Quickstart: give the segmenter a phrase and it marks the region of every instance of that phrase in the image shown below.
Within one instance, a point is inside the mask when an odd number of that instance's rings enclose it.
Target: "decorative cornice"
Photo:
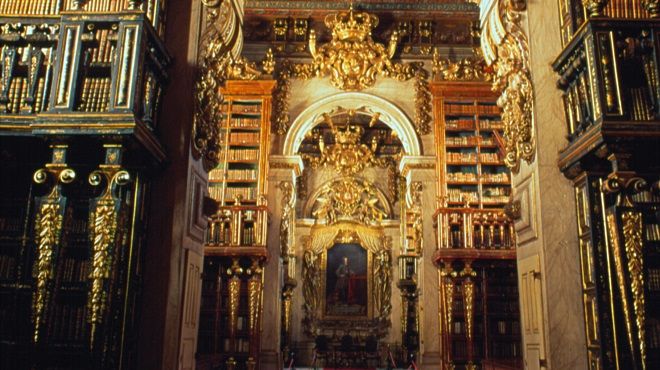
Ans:
[[[311,64],[295,64],[291,66],[293,75],[298,78],[307,79],[314,77],[330,76],[331,82],[335,87],[345,91],[359,91],[374,85],[378,75],[394,78],[400,81],[404,81],[412,79],[420,68],[418,64],[404,63],[396,63],[392,61],[399,39],[398,32],[393,32],[387,47],[374,41],[372,37],[372,30],[378,23],[378,17],[365,12],[355,12],[352,6],[349,10],[327,15],[325,25],[332,30],[332,41],[317,47],[317,40],[315,31],[311,30],[309,36],[309,49],[313,59]]]
[[[481,21],[482,27],[481,47],[487,64],[494,66],[495,74],[493,85],[493,90],[502,92],[497,104],[503,109],[502,118],[504,129],[505,151],[505,163],[516,173],[519,169],[521,159],[529,163],[533,162],[536,151],[533,122],[533,89],[529,67],[528,42],[521,25],[522,12],[526,10],[526,0],[493,0],[482,3]]]
[[[478,10],[477,5],[473,3],[463,3],[454,1],[450,2],[422,2],[414,0],[410,1],[387,2],[370,0],[366,0],[360,1],[360,8],[369,11],[419,11],[450,12],[472,12],[476,13]],[[245,5],[246,10],[282,9],[287,10],[301,9],[308,10],[340,10],[345,9],[345,2],[331,1],[304,1],[282,0],[246,0]]]

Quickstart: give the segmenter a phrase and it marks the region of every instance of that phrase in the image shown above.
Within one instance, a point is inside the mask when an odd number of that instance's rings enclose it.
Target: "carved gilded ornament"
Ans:
[[[433,55],[432,70],[435,77],[445,81],[487,81],[489,82],[493,80],[493,75],[492,71],[488,70],[483,58],[464,58],[457,61],[453,61],[448,58],[441,58],[438,49],[436,48]]]
[[[656,18],[660,17],[660,0],[642,0],[642,4],[652,18]]]
[[[51,190],[46,196],[40,197],[37,201],[37,210],[35,228],[35,240],[37,247],[37,255],[33,270],[33,276],[35,280],[35,287],[32,298],[32,318],[34,326],[33,340],[36,344],[39,340],[40,331],[46,319],[46,313],[50,298],[51,285],[55,276],[55,260],[59,250],[60,237],[63,225],[63,217],[66,199],[61,192],[62,184],[68,184],[74,181],[76,175],[74,171],[66,166],[65,160],[67,147],[63,146],[53,146],[52,163],[47,164],[45,168],[37,170],[32,178],[36,184],[44,184],[51,180]]]
[[[344,176],[348,176],[353,175],[363,170],[366,166],[371,165],[385,167],[388,163],[385,158],[376,158],[377,142],[375,136],[369,146],[360,142],[361,138],[364,133],[364,129],[359,125],[355,125],[348,122],[343,129],[336,126],[329,114],[324,113],[323,116],[325,122],[330,126],[332,134],[334,138],[334,143],[328,146],[325,145],[323,136],[319,137],[318,143],[321,154],[320,156],[315,156],[303,154],[303,160],[313,168],[326,167],[331,167],[340,174]],[[371,127],[378,121],[379,115],[377,112],[372,118],[368,126]],[[350,111],[349,116],[353,115]]]
[[[641,359],[642,369],[646,369],[646,355],[647,351],[645,333],[646,306],[644,294],[644,240],[643,236],[644,224],[642,214],[634,209],[634,196],[646,191],[658,191],[657,182],[652,189],[643,178],[635,177],[630,177],[614,175],[606,180],[603,184],[603,192],[617,195],[616,206],[624,209],[619,218],[614,210],[609,210],[606,217],[608,234],[614,260],[615,271],[620,294],[627,337],[631,348],[639,348]]]
[[[118,230],[118,220],[121,206],[121,202],[116,193],[118,187],[128,184],[130,180],[130,176],[128,172],[121,168],[121,150],[120,146],[106,146],[106,163],[100,166],[100,169],[91,173],[88,180],[91,186],[98,186],[105,185],[100,196],[92,201],[89,225],[89,234],[92,245],[92,267],[89,277],[90,289],[88,293],[87,308],[87,320],[90,324],[90,348],[94,347],[97,326],[103,322],[109,294],[107,283],[111,273],[115,251],[115,244]]]
[[[344,177],[324,185],[318,195],[312,209],[312,215],[316,223],[331,225],[343,220],[350,220],[359,222],[370,225],[379,225],[383,218],[387,218],[388,214],[379,191],[375,186],[368,182],[349,177]]]
[[[295,205],[295,195],[292,182],[287,181],[282,181],[278,186],[282,193],[281,203],[282,205],[282,214],[280,222],[280,256],[287,262],[290,254],[291,254],[290,241],[293,234]]]
[[[493,90],[502,92],[496,103],[502,108],[502,118],[505,146],[505,163],[514,172],[518,172],[521,160],[531,163],[534,159],[536,148],[534,136],[533,117],[533,88],[529,69],[528,48],[528,42],[521,26],[522,13],[526,8],[526,1],[506,0],[498,0],[482,21],[483,26],[481,44],[484,57],[488,65],[493,65],[495,72],[493,83]]]

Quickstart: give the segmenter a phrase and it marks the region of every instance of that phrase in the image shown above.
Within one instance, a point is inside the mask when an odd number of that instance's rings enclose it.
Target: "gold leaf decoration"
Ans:
[[[526,5],[524,1],[499,1],[485,16],[481,39],[483,55],[487,63],[494,66],[495,74],[492,90],[502,92],[496,103],[502,108],[502,122],[504,127],[505,155],[504,162],[515,174],[519,171],[521,159],[529,163],[534,160],[536,148],[533,123],[533,87],[529,70],[528,45],[527,38],[520,24],[521,12],[525,10]]]

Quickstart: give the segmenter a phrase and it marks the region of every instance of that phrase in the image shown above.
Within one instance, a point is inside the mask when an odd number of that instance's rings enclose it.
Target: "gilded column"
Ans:
[[[36,213],[35,239],[37,247],[37,254],[33,272],[35,280],[35,286],[32,298],[32,320],[34,325],[33,338],[34,343],[39,342],[41,331],[46,318],[60,245],[60,239],[63,223],[63,219],[67,198],[62,195],[62,185],[72,183],[75,179],[76,173],[66,165],[67,145],[52,145],[52,163],[46,164],[45,168],[37,170],[34,174],[33,179],[35,183],[40,184],[50,183],[51,188],[48,194],[37,199],[36,203],[37,215]]]
[[[118,221],[121,205],[120,199],[116,194],[118,187],[127,184],[130,180],[130,174],[121,167],[123,149],[121,145],[109,144],[104,146],[106,151],[105,156],[105,163],[89,175],[89,183],[93,186],[104,186],[100,196],[92,200],[90,207],[89,233],[91,244],[92,268],[88,277],[90,286],[87,305],[87,320],[90,324],[90,348],[94,349],[96,342],[95,334],[98,327],[106,318],[106,309],[108,302],[108,282],[111,277],[114,257],[117,253],[115,249],[116,238],[118,231]]]
[[[476,370],[476,366],[473,361],[474,353],[473,333],[474,319],[474,284],[473,277],[476,276],[476,272],[471,269],[471,262],[467,261],[465,266],[460,275],[464,277],[463,286],[463,294],[465,318],[465,330],[467,341],[467,354],[468,362],[466,365],[466,370]]]

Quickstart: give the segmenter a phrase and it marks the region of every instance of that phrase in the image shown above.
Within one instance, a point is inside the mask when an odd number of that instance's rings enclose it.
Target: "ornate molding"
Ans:
[[[285,135],[290,126],[289,105],[291,85],[292,69],[290,61],[285,61],[282,63],[282,67],[277,74],[277,84],[273,96],[273,106],[271,120],[272,125],[275,132],[280,135]]]
[[[431,133],[432,99],[428,79],[429,75],[427,71],[420,67],[415,73],[415,96],[414,100],[415,104],[415,118],[414,122],[416,131],[419,136]]]
[[[369,146],[360,142],[365,130],[362,126],[348,122],[343,129],[336,126],[329,114],[324,113],[323,118],[330,128],[334,138],[334,143],[328,146],[325,145],[323,136],[319,136],[319,141],[320,157],[304,154],[302,156],[306,163],[312,168],[327,167],[331,167],[339,174],[343,176],[350,176],[362,171],[366,167],[370,165],[383,167],[387,166],[389,162],[387,158],[377,158],[376,153],[378,143],[375,137]],[[372,116],[369,126],[373,126],[378,121],[380,114],[376,113]],[[349,117],[355,114],[355,111],[349,109]]]
[[[348,220],[357,221],[369,225],[379,225],[383,219],[389,217],[386,201],[379,190],[372,184],[366,181],[362,181],[351,177],[345,177],[325,184],[314,198],[316,199],[312,207],[312,215],[316,222],[327,225],[331,225],[343,220]]]
[[[37,200],[37,209],[35,231],[35,240],[37,247],[37,255],[33,272],[35,280],[35,288],[32,298],[32,318],[34,326],[33,337],[34,344],[39,341],[41,328],[46,319],[46,313],[50,298],[51,285],[55,276],[55,266],[59,249],[60,237],[63,225],[63,216],[66,204],[66,198],[62,194],[62,185],[72,183],[75,179],[75,171],[66,166],[66,154],[68,147],[64,145],[53,145],[52,150],[52,161],[43,168],[36,171],[33,177],[34,182],[38,184],[45,184],[50,181],[51,188],[49,193]]]
[[[287,264],[289,257],[291,254],[290,243],[291,237],[293,234],[293,229],[295,226],[295,194],[292,182],[286,181],[280,182],[278,187],[282,192],[281,205],[282,203],[282,213],[280,221],[280,255]]]
[[[453,61],[448,58],[441,58],[438,49],[435,49],[433,55],[432,70],[434,78],[446,81],[485,81],[492,82],[493,78],[493,73],[487,67],[483,58],[464,58],[457,61]]]
[[[106,308],[109,292],[106,282],[110,278],[115,252],[115,243],[118,231],[118,221],[121,205],[120,199],[116,194],[117,188],[127,184],[130,180],[130,174],[121,167],[122,155],[122,149],[120,145],[106,145],[105,163],[99,166],[100,168],[89,175],[88,182],[93,186],[105,185],[101,194],[91,202],[89,234],[92,245],[92,269],[89,277],[90,289],[88,293],[87,310],[87,320],[90,324],[90,348],[94,348],[96,328],[104,321],[104,312]]]
[[[504,127],[505,153],[505,162],[514,173],[518,172],[521,160],[531,163],[534,159],[536,148],[533,123],[533,88],[529,69],[528,42],[521,25],[522,12],[526,10],[526,2],[522,0],[498,0],[487,3],[491,5],[487,11],[482,11],[482,30],[481,47],[487,64],[494,66],[495,74],[493,82],[493,91],[502,91],[497,103],[503,109],[502,120]]]

